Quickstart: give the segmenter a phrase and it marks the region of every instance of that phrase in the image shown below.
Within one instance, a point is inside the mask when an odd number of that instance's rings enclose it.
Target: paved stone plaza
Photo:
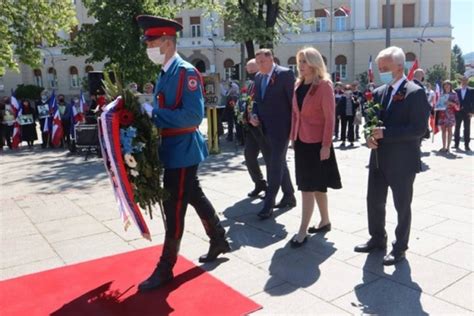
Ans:
[[[301,199],[298,193],[298,206],[292,210],[277,211],[272,219],[261,222],[256,215],[262,204],[262,200],[252,200],[245,197],[252,186],[243,161],[242,148],[226,143],[220,155],[210,157],[201,167],[201,181],[206,193],[217,209],[226,228],[233,250],[215,263],[201,266],[213,275],[263,306],[255,315],[332,315],[355,314],[402,315],[473,315],[473,162],[472,155],[459,151],[447,156],[436,153],[441,146],[439,136],[434,143],[423,141],[424,171],[416,177],[411,238],[406,261],[394,267],[384,267],[381,263],[384,253],[360,254],[353,252],[353,246],[368,239],[365,201],[369,150],[359,144],[353,149],[335,149],[344,189],[329,192],[330,214],[333,230],[325,235],[313,235],[305,246],[296,250],[289,248],[288,242],[299,227]],[[1,194],[0,200],[1,234],[0,278],[5,279],[162,243],[164,230],[158,211],[149,223],[153,236],[151,243],[141,238],[135,227],[124,232],[102,161],[94,157],[85,162],[84,157],[70,156],[63,150],[42,150],[36,145],[33,151],[22,148],[19,152],[4,151],[0,154]],[[207,251],[208,243],[202,226],[194,210],[189,206],[181,254],[198,265],[197,258]],[[387,226],[389,240],[393,239],[396,215],[390,195],[387,210]],[[290,148],[288,156],[289,166],[294,180],[293,152]],[[317,223],[319,219],[317,209],[312,223]]]

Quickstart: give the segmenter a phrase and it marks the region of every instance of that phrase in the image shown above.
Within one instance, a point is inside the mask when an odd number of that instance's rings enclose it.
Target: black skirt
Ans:
[[[299,139],[295,141],[295,158],[296,180],[298,190],[306,192],[312,192],[316,191],[323,192],[327,192],[327,188],[338,189],[342,188],[341,180],[333,146],[330,147],[330,158],[321,162],[320,157],[321,143],[303,143]]]
[[[22,141],[33,141],[37,140],[36,123],[32,123],[34,124],[22,125],[21,128],[21,137]]]

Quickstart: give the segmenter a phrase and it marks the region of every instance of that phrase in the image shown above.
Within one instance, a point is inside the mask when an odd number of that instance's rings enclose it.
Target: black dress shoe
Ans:
[[[263,219],[261,220],[267,219],[271,217],[273,213],[273,210],[271,209],[263,209],[257,214],[260,219]]]
[[[223,254],[231,251],[230,245],[229,244],[225,238],[217,241],[211,241],[209,250],[207,254],[200,257],[199,260],[200,263],[211,262],[217,259],[217,257],[221,254]]]
[[[289,197],[283,197],[281,201],[273,207],[278,209],[283,208],[292,208],[296,206],[296,198],[293,196]]]
[[[465,150],[466,152],[470,152],[471,150],[469,146],[470,145],[465,145]]]
[[[304,239],[302,240],[304,241],[298,242],[296,239],[296,235],[294,238],[290,240],[290,244],[291,248],[298,248],[302,246],[307,242],[308,238],[306,235]]]
[[[403,251],[399,252],[398,250],[397,252],[392,250],[391,252],[384,257],[383,261],[383,265],[388,266],[393,265],[405,259],[405,252]]]
[[[308,229],[308,233],[315,234],[313,233],[328,232],[331,230],[331,223],[329,223],[325,225],[320,227],[313,226]]]
[[[263,182],[256,184],[254,190],[248,193],[248,197],[258,197],[261,192],[265,192],[267,188],[266,182],[264,180]]]
[[[148,291],[162,286],[171,282],[174,276],[172,270],[164,269],[162,267],[158,266],[153,272],[150,277],[141,283],[139,284],[138,289],[140,292]]]
[[[371,238],[368,242],[363,244],[357,245],[354,249],[355,252],[365,253],[369,253],[375,250],[380,249],[382,250],[387,248],[386,247],[387,240],[385,237],[385,239],[381,241],[377,241]]]

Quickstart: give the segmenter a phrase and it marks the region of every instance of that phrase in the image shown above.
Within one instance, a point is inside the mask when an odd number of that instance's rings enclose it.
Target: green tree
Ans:
[[[458,74],[462,75],[465,71],[465,64],[461,48],[457,45],[454,45],[451,52],[451,80],[455,80]]]
[[[446,65],[442,64],[437,64],[432,67],[426,70],[426,80],[430,83],[431,83],[433,87],[435,86],[436,82],[440,81],[441,82],[447,79],[448,79],[448,71]]]
[[[86,63],[105,61],[105,66],[110,69],[112,65],[116,65],[121,72],[124,82],[136,81],[139,85],[154,79],[159,69],[147,57],[144,44],[139,41],[142,33],[136,21],[136,16],[143,14],[157,15],[165,17],[174,17],[180,6],[170,4],[170,1],[162,0],[137,0],[133,1],[125,0],[83,0],[89,15],[98,21],[94,24],[84,24],[73,41],[70,42],[65,52],[78,56],[88,56]]]
[[[34,67],[39,66],[41,59],[41,53],[37,46],[42,43],[54,46],[61,43],[61,39],[57,35],[60,30],[68,31],[78,23],[75,17],[75,11],[71,0],[0,0],[0,76],[5,74],[6,68],[8,68],[18,71],[18,61]]]

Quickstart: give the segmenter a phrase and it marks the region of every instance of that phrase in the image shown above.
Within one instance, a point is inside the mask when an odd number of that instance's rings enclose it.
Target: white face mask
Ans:
[[[152,48],[147,48],[147,52],[146,50],[149,59],[154,63],[158,65],[160,65],[164,64],[165,58],[165,54],[161,54],[160,49],[159,47],[156,47]]]

